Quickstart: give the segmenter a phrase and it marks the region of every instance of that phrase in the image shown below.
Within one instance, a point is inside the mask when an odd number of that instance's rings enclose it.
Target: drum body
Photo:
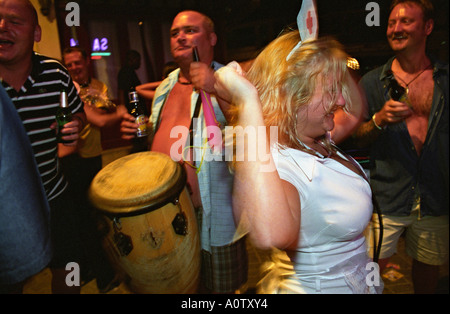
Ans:
[[[109,164],[99,172],[92,182],[89,193],[91,201],[101,213],[107,227],[103,243],[114,267],[121,273],[126,275],[130,289],[137,293],[196,293],[200,274],[200,246],[196,215],[186,188],[186,173],[182,167],[163,154],[152,152],[144,152],[125,156]]]

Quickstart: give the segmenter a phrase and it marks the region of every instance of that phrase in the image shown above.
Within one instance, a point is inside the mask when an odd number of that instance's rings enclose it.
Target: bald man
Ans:
[[[166,154],[181,162],[187,173],[188,186],[191,198],[200,218],[199,223],[202,251],[202,279],[201,292],[232,293],[241,287],[247,280],[247,257],[245,237],[236,237],[236,228],[232,214],[231,195],[233,178],[228,169],[228,163],[224,160],[203,161],[193,160],[194,149],[190,148],[184,159],[177,155],[173,155],[174,147],[180,142],[180,138],[172,138],[171,131],[175,128],[179,127],[185,130],[193,129],[202,135],[201,144],[206,143],[205,131],[205,118],[201,109],[195,117],[196,108],[200,103],[199,89],[210,94],[215,114],[222,127],[226,126],[228,113],[228,104],[215,97],[214,72],[223,66],[214,61],[214,48],[217,42],[217,36],[214,30],[214,23],[210,18],[197,11],[182,11],[175,16],[170,31],[171,54],[180,68],[170,73],[155,92],[150,120],[153,126],[154,135],[151,150]],[[137,127],[132,116],[125,115],[121,127],[124,138],[132,138]],[[200,62],[193,62],[193,47],[197,47]],[[200,156],[210,148],[205,144],[195,156]],[[184,148],[189,148],[189,143],[185,143]]]

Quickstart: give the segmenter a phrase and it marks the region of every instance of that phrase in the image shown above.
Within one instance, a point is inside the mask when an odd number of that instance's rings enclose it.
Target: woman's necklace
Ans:
[[[324,145],[320,142],[319,141],[315,141],[315,143],[319,145],[326,151],[328,155],[326,156],[322,154],[315,149],[308,146],[302,142],[298,139],[297,138],[298,143],[302,146],[308,151],[314,155],[315,155],[320,158],[325,159],[323,158],[328,158],[332,155],[332,151],[330,150]]]
[[[402,81],[405,84],[406,88],[406,92],[408,95],[409,91],[409,85],[412,83],[419,77],[427,70],[431,68],[431,64],[425,68],[417,75],[408,83],[406,83],[397,73],[396,77]],[[393,72],[394,74],[395,76],[395,72]]]

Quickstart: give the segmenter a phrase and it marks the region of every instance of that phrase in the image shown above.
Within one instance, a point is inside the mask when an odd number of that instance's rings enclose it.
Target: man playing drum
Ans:
[[[202,149],[209,149],[206,136],[204,111],[200,110],[198,116],[195,115],[195,107],[200,98],[199,91],[211,94],[211,99],[216,119],[222,127],[227,124],[227,105],[215,97],[214,80],[214,71],[223,66],[213,60],[217,37],[214,31],[214,25],[210,18],[196,11],[183,11],[178,14],[173,21],[170,33],[172,55],[180,68],[172,72],[157,89],[153,101],[150,120],[155,134],[150,149],[171,156],[171,147],[181,140],[170,136],[175,127],[187,130],[191,125],[196,134],[201,134]],[[209,161],[197,160],[182,163],[186,170],[191,199],[198,214],[202,253],[202,271],[201,292],[231,293],[240,288],[247,280],[247,256],[245,238],[236,236],[236,228],[232,213],[231,196],[233,179],[228,169],[227,162],[223,159]],[[124,139],[132,139],[137,128],[132,116],[125,114],[121,126]],[[193,62],[193,47],[197,47],[200,62]],[[193,156],[193,149],[189,149],[188,156]]]

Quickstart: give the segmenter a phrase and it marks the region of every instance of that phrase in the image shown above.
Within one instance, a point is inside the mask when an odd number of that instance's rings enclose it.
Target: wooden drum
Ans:
[[[200,272],[200,247],[197,223],[193,206],[186,188],[186,174],[183,168],[164,154],[153,152],[144,152],[125,156],[109,164],[98,173],[91,183],[90,198],[95,207],[101,212],[108,227],[104,242],[104,246],[114,265],[120,272],[126,274],[130,289],[137,293],[161,293],[168,294],[195,293],[198,285]]]

